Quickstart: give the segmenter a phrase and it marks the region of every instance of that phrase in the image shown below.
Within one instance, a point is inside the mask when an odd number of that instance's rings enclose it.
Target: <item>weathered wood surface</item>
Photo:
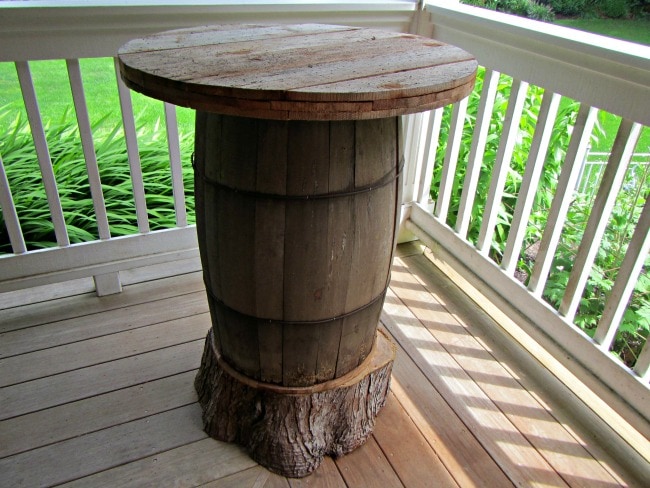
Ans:
[[[420,258],[408,255],[395,265],[385,323],[396,332],[398,346],[387,403],[378,416],[372,437],[382,454],[371,446],[371,455],[364,455],[365,447],[337,460],[326,457],[319,469],[306,478],[288,480],[289,487],[383,487],[381,478],[364,485],[368,472],[386,473],[391,480],[396,474],[403,486],[511,486],[527,476],[526,487],[548,481],[548,471],[531,469],[529,465],[536,452],[548,460],[547,470],[556,471],[568,485],[578,487],[647,486],[647,478],[636,477],[612,456],[610,439],[598,436],[580,420],[585,414],[552,396],[549,377],[531,375],[528,364],[510,353],[514,345],[495,341],[481,334],[483,320],[470,300],[458,301],[458,293]],[[197,400],[192,386],[205,340],[191,342],[182,344],[128,357],[114,360],[0,389],[0,407],[4,414],[0,424],[0,487],[47,486],[80,477],[62,486],[104,487],[288,486],[276,477],[254,463],[241,447],[216,441],[201,433],[201,410],[186,407]],[[140,326],[147,327],[145,317],[150,306],[176,315],[177,299],[204,287],[199,273],[127,286],[122,295],[100,298],[91,294],[22,306],[20,301],[0,313],[0,322],[30,323],[37,350],[66,336],[63,324],[68,324],[75,335],[85,319],[91,335],[78,338],[70,355],[83,354],[87,340],[104,334],[95,324],[112,323],[115,313],[124,318],[129,306]],[[489,411],[476,405],[476,399],[449,391],[468,391],[474,382],[494,404]],[[453,371],[438,364],[430,352],[444,350],[457,361]],[[175,425],[190,426],[184,434],[160,414],[180,409]],[[60,370],[67,357],[52,357],[53,366]],[[508,436],[494,424],[495,415],[501,417],[500,425],[508,426]],[[100,442],[109,447],[104,458],[92,458],[100,452]],[[21,345],[15,355],[32,354]],[[511,429],[521,430],[520,440],[515,440]],[[467,342],[472,334],[478,341],[469,348]],[[131,445],[119,455],[118,446]],[[418,330],[430,330],[429,335],[419,335]],[[123,330],[111,329],[109,333],[124,334]],[[398,255],[403,255],[404,246],[398,246]],[[440,333],[445,326],[452,333]],[[55,338],[46,339],[51,330]],[[87,461],[88,470],[79,464]]]
[[[353,27],[307,24],[284,26],[254,25],[224,25],[174,30],[131,41],[119,50],[119,60],[124,81],[132,89],[175,104],[209,112],[284,120],[336,120],[382,118],[436,108],[467,96],[473,87],[477,64],[472,55],[460,49],[425,37]]]
[[[213,438],[242,445],[256,461],[270,470],[287,477],[305,477],[318,467],[325,456],[340,457],[363,445],[372,433],[377,415],[384,404],[389,390],[390,378],[395,349],[385,335],[379,333],[375,346],[365,361],[350,373],[334,380],[307,387],[282,387],[254,381],[230,368],[217,351],[212,334],[208,334],[203,357],[195,382],[198,398],[203,410],[204,430]]]
[[[307,386],[342,376],[359,365],[370,354],[388,280],[398,216],[401,156],[398,145],[399,120],[395,118],[372,120],[319,122],[263,120],[198,112],[195,173],[197,229],[217,346],[230,366],[254,379],[286,386]]]

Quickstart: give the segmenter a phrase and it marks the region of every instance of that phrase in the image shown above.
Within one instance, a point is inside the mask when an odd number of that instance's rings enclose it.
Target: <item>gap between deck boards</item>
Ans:
[[[560,423],[534,382],[481,332],[475,312],[454,301],[417,245],[399,246],[382,322],[398,344],[391,393],[370,441],[362,448],[335,461],[328,458],[317,472],[302,480],[287,480],[258,467],[239,447],[207,439],[200,426],[200,415],[192,383],[203,345],[202,337],[209,326],[200,273],[127,286],[121,295],[100,298],[84,295],[10,309],[11,322],[0,325],[2,367],[13,384],[2,388],[0,412],[0,486],[49,486],[65,482],[67,486],[285,486],[378,486],[440,486],[507,486],[545,483],[555,486],[619,487],[627,482],[606,459],[594,459],[601,451]],[[198,320],[196,329],[187,326],[188,321]],[[37,336],[30,348],[30,334]]]

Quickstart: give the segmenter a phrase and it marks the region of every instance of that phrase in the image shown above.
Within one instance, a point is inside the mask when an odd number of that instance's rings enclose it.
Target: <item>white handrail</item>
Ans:
[[[379,27],[396,31],[409,31],[418,5],[414,0],[357,0],[349,1],[315,0],[311,1],[289,0],[272,1],[266,0],[237,1],[231,0],[139,0],[126,2],[119,0],[62,0],[54,1],[0,2],[0,62],[45,59],[108,57],[114,56],[120,46],[132,39],[156,32],[178,28],[221,23],[304,23],[311,22]]]

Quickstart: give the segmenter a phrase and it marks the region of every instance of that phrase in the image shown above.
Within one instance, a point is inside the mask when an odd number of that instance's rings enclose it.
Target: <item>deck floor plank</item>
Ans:
[[[403,488],[404,486],[401,481],[377,443],[374,436],[370,436],[362,448],[357,449],[348,454],[337,459],[335,462],[348,487],[353,488]]]
[[[0,451],[0,486],[133,487],[140,486],[330,488],[443,486],[448,487],[536,485],[608,487],[625,485],[585,443],[544,403],[544,389],[526,390],[536,384],[521,380],[516,365],[508,364],[508,357],[481,334],[466,303],[459,306],[416,244],[398,247],[389,294],[382,317],[383,328],[393,335],[397,351],[388,403],[378,417],[374,433],[363,447],[335,461],[327,457],[319,469],[303,479],[288,479],[271,473],[253,462],[240,447],[206,438],[192,382],[199,364],[209,320],[200,272],[126,285],[122,294],[104,297],[83,294],[36,303],[13,304],[0,313],[0,383],[11,386],[0,387]]]
[[[172,346],[182,343],[203,339],[211,325],[209,314],[205,312],[186,317],[90,339],[84,341],[46,349],[7,358],[0,362],[0,387],[67,372]]]
[[[100,487],[140,488],[146,486],[161,488],[173,488],[181,486],[191,487],[208,485],[227,476],[247,470],[257,465],[236,445],[217,441],[209,438],[205,438],[188,442],[183,445],[130,462],[74,481],[63,485],[67,488]],[[184,421],[193,420],[192,429],[198,438],[197,428],[202,434],[200,422],[200,409],[194,408],[191,415],[185,415]],[[167,428],[177,429],[175,425]]]
[[[442,462],[460,486],[496,486],[503,487],[514,486],[504,473],[450,406],[442,395],[437,391],[397,340],[398,349],[393,368],[391,388],[418,429],[424,436]],[[391,323],[392,319],[388,314],[382,313],[382,322],[389,333],[396,328]]]
[[[462,310],[456,308],[439,294],[432,294],[435,285],[432,279],[430,262],[422,255],[411,259],[408,267],[409,273],[399,273],[398,279],[405,280],[412,285],[421,284],[423,289],[409,288],[408,292],[400,297],[432,334],[439,343],[454,355],[456,360],[494,403],[568,484],[572,486],[617,486],[618,482],[551,413],[535,396],[526,390],[512,374],[512,367],[507,367],[495,358],[492,350],[486,349],[484,341],[480,342],[472,335],[481,331],[468,331],[471,327],[462,316]],[[429,300],[432,296],[445,307],[447,317],[452,317],[455,322],[450,328],[448,318],[442,318],[428,307],[411,306],[411,301]],[[457,326],[461,326],[466,333],[458,334]],[[472,350],[472,357],[466,355]]]
[[[459,487],[437,455],[417,428],[406,412],[393,392],[391,392],[385,405],[380,414],[373,434],[383,452],[404,486],[426,488],[433,484],[440,488]],[[403,442],[404,438],[409,439],[407,443]]]
[[[430,294],[421,293],[421,287],[405,267],[402,260],[398,258],[393,267],[391,286],[387,299],[387,313],[400,317],[400,321],[396,323],[408,339],[400,341],[438,391],[443,394],[452,407],[515,484],[524,485],[531,480],[550,486],[567,486],[564,481],[484,391],[481,385],[501,381],[486,374],[476,383],[459,362],[468,356],[475,365],[487,354],[483,348],[462,343],[466,336],[464,329],[439,303],[430,308]],[[447,329],[452,338],[445,337],[448,343],[437,340],[422,322],[421,317],[434,321],[437,326]],[[389,329],[396,336],[401,332]]]
[[[18,416],[109,392],[198,368],[205,340],[199,340],[118,360],[10,386],[2,388],[2,402],[0,402],[0,420]]]
[[[200,488],[239,488],[243,487],[262,488],[290,488],[289,481],[285,478],[275,474],[258,465],[253,467],[208,483],[200,485]]]
[[[202,428],[200,407],[196,403],[165,412],[64,441],[48,446],[0,459],[0,486],[22,487],[51,486],[74,480],[100,472],[206,438]]]
[[[0,316],[0,333],[44,324],[56,320],[62,320],[94,314],[100,312],[108,312],[131,305],[148,302],[198,291],[205,291],[200,273],[189,273],[181,275],[149,282],[139,283],[125,288],[122,293],[99,297],[92,293],[36,303],[28,306],[17,306],[5,309]]]
[[[9,419],[0,423],[0,458],[37,448],[145,417],[158,413],[194,403],[197,399],[193,384],[196,370],[186,372],[103,394]]]
[[[98,312],[95,321],[90,314],[40,325],[38,333],[30,328],[18,329],[0,334],[0,358],[4,358],[17,355],[72,343],[163,322],[207,312],[208,307],[204,291],[176,296],[115,309],[109,314]]]
[[[515,484],[523,486],[533,478],[550,486],[568,486],[562,479],[530,444],[458,364],[432,337],[426,329],[404,304],[395,304],[395,295],[389,294],[388,298],[391,302],[388,306],[388,313],[401,317],[397,327],[405,331],[396,330],[395,326],[389,326],[388,330],[393,334],[435,387],[442,395],[500,467]]]
[[[320,467],[308,476],[300,479],[288,479],[291,488],[346,488],[347,486],[340,472],[335,463],[335,461],[328,457],[325,457]]]
[[[433,484],[437,487],[444,488],[458,486],[449,472],[410,418],[393,392],[391,392],[378,420],[373,434],[378,444],[404,486],[425,488]],[[408,443],[401,442],[405,438],[409,439]]]

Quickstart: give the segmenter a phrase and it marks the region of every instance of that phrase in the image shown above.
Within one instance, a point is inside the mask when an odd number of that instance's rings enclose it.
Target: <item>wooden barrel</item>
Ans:
[[[266,120],[198,112],[196,122],[195,179],[198,236],[215,342],[222,357],[231,367],[256,380],[286,386],[309,386],[339,377],[357,367],[368,355],[373,344],[388,282],[400,202],[398,131],[398,117],[370,120],[318,122]]]

